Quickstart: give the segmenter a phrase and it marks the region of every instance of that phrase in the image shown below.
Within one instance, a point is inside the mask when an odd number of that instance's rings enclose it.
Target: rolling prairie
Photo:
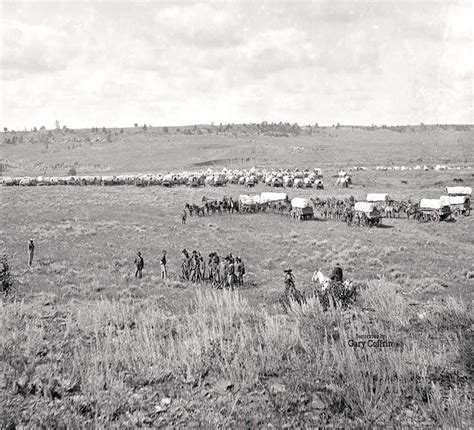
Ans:
[[[384,220],[381,228],[349,227],[338,221],[293,222],[282,216],[271,214],[227,214],[188,218],[187,225],[181,225],[180,214],[185,202],[201,202],[203,196],[218,197],[269,191],[263,184],[251,190],[232,185],[221,188],[154,187],[115,186],[1,187],[1,250],[10,254],[10,263],[17,280],[17,298],[1,303],[0,332],[2,426],[18,425],[56,427],[229,427],[382,426],[469,427],[472,396],[468,386],[472,376],[474,250],[473,215],[452,222],[420,223],[405,218]],[[286,190],[290,197],[349,196],[363,200],[368,192],[387,192],[396,199],[438,198],[456,177],[469,187],[474,184],[473,170],[427,171],[374,171],[376,165],[456,164],[473,165],[472,132],[433,130],[403,134],[383,130],[371,131],[329,128],[311,136],[273,138],[266,136],[164,135],[161,131],[129,129],[113,134],[112,141],[82,141],[90,132],[59,133],[52,144],[30,143],[2,146],[3,175],[65,174],[72,165],[82,174],[199,170],[209,167],[322,167],[325,190]],[[314,299],[284,315],[277,300],[283,289],[283,270],[292,267],[298,288],[311,295],[311,275],[318,268],[327,274],[337,262],[343,267],[345,277],[368,284],[351,310],[337,308],[324,312]],[[240,255],[246,264],[247,282],[239,292],[211,291],[209,286],[189,284],[178,279],[180,249]],[[403,348],[349,348],[348,341],[361,333],[379,333],[401,344]],[[370,170],[353,172],[353,187],[342,190],[334,186],[336,171],[354,165],[366,165]],[[133,278],[133,257],[140,249],[145,259],[144,279]],[[168,251],[170,280],[159,280],[159,260],[163,248]],[[34,266],[28,270],[26,244],[31,236],[37,244]]]

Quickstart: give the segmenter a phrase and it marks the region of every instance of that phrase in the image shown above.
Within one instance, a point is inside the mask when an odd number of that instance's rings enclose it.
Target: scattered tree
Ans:
[[[135,122],[134,127],[138,127],[138,123],[136,123]]]
[[[45,126],[43,124],[40,128],[40,130],[44,131],[45,130]]]
[[[124,132],[123,128],[121,128],[120,133],[123,134]]]
[[[166,127],[163,127],[163,133],[169,134],[167,133],[169,133],[168,127],[164,126]]]
[[[145,123],[143,126],[143,130],[146,131],[147,131],[147,126]]]
[[[77,172],[75,168],[76,167],[71,167],[68,172],[68,175],[71,176],[77,176]]]
[[[8,128],[6,127],[4,127],[4,132],[7,133],[8,132]]]

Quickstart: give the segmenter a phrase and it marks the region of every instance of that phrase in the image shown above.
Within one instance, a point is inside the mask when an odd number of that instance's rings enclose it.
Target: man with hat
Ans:
[[[138,251],[137,255],[134,262],[136,266],[135,278],[136,277],[138,277],[140,280],[142,277],[142,271],[144,267],[144,261],[140,251]]]
[[[33,239],[29,239],[28,250],[28,264],[31,268],[33,262],[35,246],[33,242]]]
[[[284,270],[285,276],[285,292],[281,295],[279,300],[285,312],[290,308],[291,304],[291,300],[301,305],[305,301],[304,297],[301,292],[296,289],[294,276],[291,269]]]
[[[342,283],[343,281],[343,273],[342,268],[337,263],[333,270],[330,278],[331,280],[332,281]]]
[[[286,269],[285,271],[284,269],[285,277],[285,286],[290,287],[292,286],[293,287],[295,286],[294,279],[295,281],[294,276],[292,273],[292,269]]]
[[[160,262],[161,275],[161,279],[166,279],[167,277],[167,263],[166,252],[164,249],[163,252]]]

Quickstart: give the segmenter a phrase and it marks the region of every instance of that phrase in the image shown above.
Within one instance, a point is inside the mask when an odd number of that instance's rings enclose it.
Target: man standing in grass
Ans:
[[[161,275],[161,279],[166,279],[167,277],[167,270],[166,266],[167,262],[166,256],[166,252],[167,251],[163,250],[163,254],[161,259],[160,261]]]
[[[135,259],[135,263],[136,267],[135,277],[138,277],[140,280],[142,277],[142,271],[144,267],[144,261],[141,255],[141,253],[139,250]]]
[[[33,242],[33,239],[29,239],[28,250],[28,264],[31,268],[33,262],[35,246]]]

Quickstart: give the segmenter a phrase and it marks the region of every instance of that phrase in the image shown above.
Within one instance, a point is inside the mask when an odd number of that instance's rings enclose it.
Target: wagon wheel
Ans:
[[[433,212],[431,215],[431,220],[435,222],[439,222],[441,219],[440,214],[437,212]]]

